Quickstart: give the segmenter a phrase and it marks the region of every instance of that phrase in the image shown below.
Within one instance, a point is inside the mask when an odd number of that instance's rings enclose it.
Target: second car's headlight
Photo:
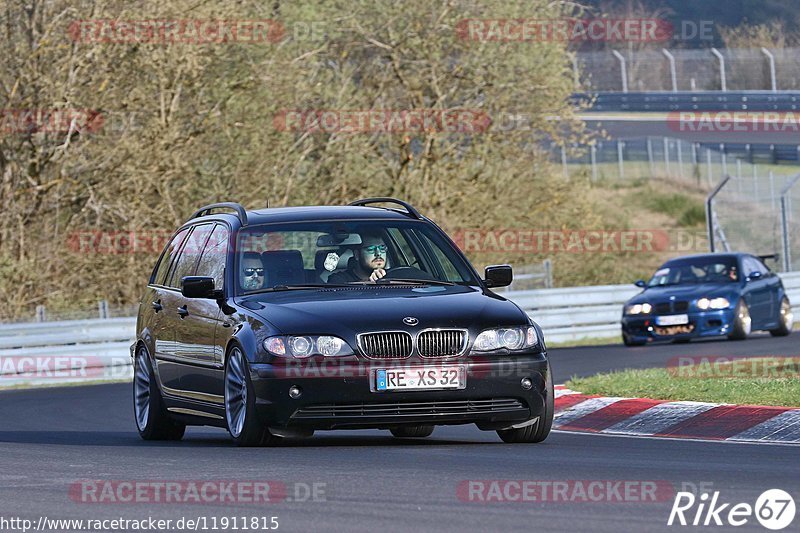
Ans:
[[[640,304],[636,304],[630,305],[626,307],[626,314],[632,315],[641,314],[648,314],[652,311],[652,306],[648,303],[642,303]]]
[[[279,336],[266,338],[263,343],[264,349],[270,354],[281,357],[307,358],[317,354],[327,357],[335,357],[353,355],[353,349],[343,340],[337,336],[323,335],[321,336]]]
[[[711,299],[707,298],[702,298],[697,301],[697,307],[702,310],[713,309],[725,309],[730,307],[730,303],[728,299],[721,297]]]
[[[473,351],[491,351],[501,349],[516,350],[533,347],[538,343],[538,336],[533,326],[521,326],[523,327],[499,328],[485,330],[478,335],[475,340],[473,346]]]

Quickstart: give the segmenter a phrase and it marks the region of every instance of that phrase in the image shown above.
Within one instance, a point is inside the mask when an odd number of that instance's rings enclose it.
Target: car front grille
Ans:
[[[466,415],[482,413],[510,412],[528,409],[521,401],[511,398],[493,398],[477,400],[462,400],[414,402],[334,404],[313,405],[299,409],[291,418],[298,419],[307,419],[349,417],[367,418],[372,417],[410,417],[422,415]]]
[[[656,303],[653,308],[655,314],[684,313],[688,311],[689,305],[688,301],[677,301],[675,302],[670,302]]]
[[[450,357],[459,355],[465,350],[467,337],[465,330],[429,330],[427,331],[422,331],[417,338],[417,349],[420,356],[432,358],[437,357]]]
[[[359,346],[366,357],[376,359],[398,359],[410,357],[412,350],[412,338],[408,332],[390,332],[370,333],[359,335],[358,340]]]

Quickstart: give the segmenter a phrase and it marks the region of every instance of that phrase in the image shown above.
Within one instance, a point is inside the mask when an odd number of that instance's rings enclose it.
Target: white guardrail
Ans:
[[[0,387],[24,384],[56,384],[79,381],[130,379],[132,375],[129,348],[135,335],[135,317],[98,319],[0,325]],[[622,304],[641,290],[633,285],[610,285],[516,291],[503,294],[518,304],[541,326],[549,343],[560,343],[584,339],[619,338]],[[800,313],[800,271],[780,275],[796,313]]]

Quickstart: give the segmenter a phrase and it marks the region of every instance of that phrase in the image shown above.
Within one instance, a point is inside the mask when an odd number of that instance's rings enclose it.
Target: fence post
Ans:
[[[548,258],[543,261],[544,272],[545,274],[545,288],[549,289],[553,287],[553,282],[552,263],[551,259]]]
[[[770,170],[768,173],[770,185],[770,187],[771,209],[774,210],[776,206],[775,205],[775,190],[774,175],[773,171]]]
[[[36,316],[35,321],[38,322],[45,322],[46,320],[46,310],[44,305],[37,305],[35,309],[35,314]]]
[[[648,136],[646,140],[646,145],[648,157],[650,176],[651,178],[655,176],[654,160],[653,155],[652,139]]]
[[[616,50],[612,50],[612,54],[619,60],[620,64],[622,85],[622,92],[627,94],[628,90],[627,71],[625,58]]]
[[[698,185],[700,185],[701,179],[701,173],[699,157],[698,150],[699,144],[695,142],[691,142],[692,154],[692,174],[697,176]]]
[[[672,86],[672,92],[678,92],[676,69],[674,56],[666,49],[662,49],[662,53],[666,56],[669,62],[670,67],[670,71]]]
[[[707,148],[706,150],[707,176],[707,180],[710,187],[712,185],[712,181],[711,158],[711,154],[710,149]]]
[[[620,179],[624,181],[624,172],[623,153],[623,149],[624,141],[617,140],[617,144],[618,166]]]
[[[772,92],[777,92],[776,74],[775,61],[774,56],[767,48],[763,47],[761,49],[762,53],[764,53],[768,59],[770,72],[771,88]]]
[[[781,202],[781,219],[782,227],[783,249],[783,261],[784,271],[787,272],[791,271],[791,251],[789,229],[788,194],[793,186],[800,178],[800,174],[797,174],[787,182],[781,193],[780,204]]]
[[[665,171],[666,177],[670,177],[671,172],[670,168],[669,155],[669,149],[668,138],[664,136],[663,141],[665,167]]]
[[[722,167],[722,171],[723,175],[727,175],[728,174],[727,163],[727,159],[725,151],[724,143],[720,143],[720,151]]]
[[[597,180],[597,167],[596,154],[597,148],[593,143],[590,148],[591,170],[592,174],[592,178],[591,178],[593,182]]]
[[[105,319],[109,318],[108,305],[108,301],[106,300],[102,300],[98,301],[98,308],[99,318],[101,319]]]
[[[711,254],[715,252],[714,225],[713,199],[726,184],[731,179],[730,176],[725,175],[721,181],[713,191],[707,196],[705,205],[706,211],[706,218],[708,237],[710,250]]]
[[[564,178],[568,180],[569,178],[569,174],[567,166],[567,160],[565,148],[566,147],[562,146],[560,147],[561,151],[561,159],[564,177]]]
[[[578,64],[577,54],[573,54],[572,57],[573,75],[574,89],[576,92],[580,90],[579,67]]]
[[[682,148],[681,145],[682,141],[678,140],[677,141],[676,143],[677,147],[677,155],[679,171],[679,175],[682,177],[685,177],[683,166]]]
[[[723,55],[715,48],[711,48],[711,52],[718,58],[720,67],[721,91],[726,92],[727,90],[726,81],[725,60]]]

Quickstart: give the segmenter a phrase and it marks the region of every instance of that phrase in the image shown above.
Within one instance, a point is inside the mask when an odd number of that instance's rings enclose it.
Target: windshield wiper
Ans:
[[[456,284],[448,281],[436,280],[429,280],[411,279],[399,278],[383,279],[378,279],[376,283],[390,283],[394,282],[405,283],[410,283],[424,285],[434,285],[453,286]]]
[[[348,284],[295,284],[291,285],[276,285],[272,287],[265,288],[252,291],[249,291],[246,295],[263,293],[268,292],[272,292],[292,290],[308,290],[313,289],[336,288],[348,287]]]

